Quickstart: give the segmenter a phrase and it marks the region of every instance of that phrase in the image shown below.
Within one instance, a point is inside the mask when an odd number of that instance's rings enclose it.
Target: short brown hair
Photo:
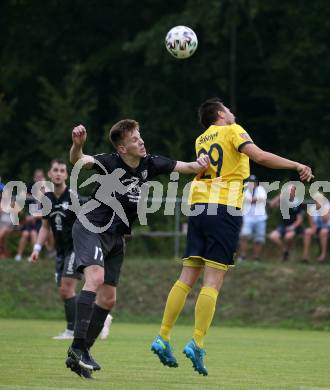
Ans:
[[[49,169],[52,169],[53,165],[56,163],[60,165],[65,165],[67,169],[67,165],[65,161],[61,159],[57,158],[56,158],[52,160],[51,160],[50,164]]]
[[[117,147],[122,140],[124,139],[127,134],[127,133],[131,133],[139,128],[139,124],[137,121],[130,119],[123,119],[118,122],[112,126],[109,133],[109,137],[114,147]]]
[[[224,111],[224,109],[223,102],[218,98],[207,99],[204,103],[203,102],[199,108],[198,112],[199,116],[199,120],[202,126],[207,129],[209,127],[215,122],[218,116],[218,111]]]

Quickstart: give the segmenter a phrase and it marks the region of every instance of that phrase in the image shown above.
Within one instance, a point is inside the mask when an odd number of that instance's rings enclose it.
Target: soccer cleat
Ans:
[[[94,379],[92,375],[90,370],[86,370],[82,368],[81,367],[81,372],[80,376],[84,378],[85,379],[92,380]]]
[[[151,346],[151,351],[153,351],[159,358],[162,364],[169,367],[178,367],[178,365],[177,361],[172,352],[172,349],[169,342],[166,342],[161,336],[157,336]]]
[[[96,371],[101,370],[101,367],[91,355],[88,349],[84,350],[82,355],[83,357],[84,362],[93,367],[93,371]]]
[[[91,371],[95,369],[92,363],[89,358],[89,354],[87,350],[81,350],[70,346],[68,350],[68,358],[66,362],[69,368],[68,363],[75,366],[77,365],[83,368]]]
[[[111,315],[112,314],[108,314],[104,323],[103,329],[102,330],[100,334],[100,339],[103,340],[107,338],[109,334],[110,330],[110,328],[113,318]]]
[[[69,356],[66,360],[66,364],[67,368],[69,368],[79,376],[86,379],[94,379],[91,374],[91,371],[89,370],[84,369],[78,364],[70,357]]]
[[[56,336],[52,337],[53,339],[58,340],[64,340],[73,339],[74,337],[74,331],[72,330],[66,329],[65,331]]]
[[[208,372],[205,366],[204,365],[203,359],[206,354],[204,350],[204,349],[198,347],[193,339],[189,342],[188,342],[184,348],[183,353],[184,353],[186,357],[190,359],[193,365],[194,370],[203,375],[203,376],[207,376]]]
[[[89,379],[94,379],[90,370],[85,370],[85,369],[80,367],[81,371],[80,375],[82,378]]]

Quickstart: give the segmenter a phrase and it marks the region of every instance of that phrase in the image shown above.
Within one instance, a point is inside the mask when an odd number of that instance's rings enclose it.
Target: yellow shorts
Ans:
[[[234,265],[229,265],[218,262],[217,262],[203,258],[199,256],[189,256],[191,257],[183,258],[183,266],[193,267],[198,268],[203,268],[206,266],[213,268],[219,269],[224,271],[228,271],[230,267],[234,267]]]

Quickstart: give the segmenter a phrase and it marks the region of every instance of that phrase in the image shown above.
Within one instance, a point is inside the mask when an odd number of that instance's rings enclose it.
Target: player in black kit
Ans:
[[[36,262],[43,245],[48,237],[50,227],[54,235],[56,248],[56,266],[55,277],[60,296],[64,303],[66,322],[67,320],[67,327],[65,331],[59,335],[54,337],[54,339],[72,339],[75,319],[76,305],[76,288],[78,280],[81,279],[82,274],[76,271],[75,260],[72,237],[72,227],[76,219],[76,215],[70,208],[71,203],[70,190],[65,183],[68,176],[66,162],[57,159],[51,161],[48,175],[54,185],[54,192],[46,192],[44,196],[48,198],[51,209],[49,213],[42,218],[42,225],[38,234],[37,242],[34,246],[31,256],[32,262]]]
[[[98,172],[86,182],[95,181],[99,183],[85,209],[85,213],[81,212],[73,228],[73,238],[76,257],[77,270],[85,273],[85,283],[77,301],[77,310],[73,344],[68,351],[68,357],[66,363],[73,371],[83,368],[89,370],[100,370],[100,366],[90,355],[89,350],[98,336],[109,311],[114,305],[116,300],[116,289],[123,259],[125,246],[124,235],[130,233],[132,224],[137,217],[137,207],[140,195],[141,186],[161,174],[170,173],[174,171],[187,174],[195,174],[201,172],[209,166],[209,159],[207,155],[203,155],[194,162],[187,163],[159,156],[147,154],[139,129],[139,124],[135,120],[125,119],[116,123],[110,130],[110,140],[116,149],[115,153],[91,156],[83,154],[82,149],[87,137],[86,129],[81,125],[74,128],[72,132],[73,144],[70,151],[70,161],[74,164],[78,161],[84,162],[84,168],[94,169]]]

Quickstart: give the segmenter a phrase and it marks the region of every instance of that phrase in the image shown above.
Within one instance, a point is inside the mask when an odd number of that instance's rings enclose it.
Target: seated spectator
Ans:
[[[249,179],[249,182],[245,192],[243,208],[243,223],[240,236],[240,256],[237,261],[242,261],[246,259],[248,254],[248,241],[252,239],[254,243],[253,248],[253,259],[259,260],[262,248],[265,241],[267,217],[266,208],[267,193],[264,188],[260,185],[256,176],[252,174]]]
[[[303,225],[303,206],[296,197],[296,186],[292,185],[288,187],[288,197],[291,206],[287,205],[289,216],[288,220],[282,216],[282,220],[275,230],[272,231],[269,235],[269,239],[273,242],[280,248],[282,255],[282,260],[287,261],[289,257],[290,250],[294,241],[294,237],[298,234],[303,232],[302,223]],[[283,194],[282,193],[275,197],[270,203],[270,207],[280,207],[280,200],[286,201],[280,198]]]
[[[48,189],[46,186],[46,180],[45,175],[43,170],[39,168],[38,168],[34,170],[33,177],[33,182],[27,185],[26,204],[28,206],[31,204],[36,204],[39,209],[40,205],[40,200],[44,193],[48,191]],[[37,183],[39,183],[40,187],[39,186],[39,191],[37,193],[37,200],[32,194],[32,187]],[[41,218],[37,217],[36,220],[37,229],[39,232],[41,225]]]
[[[20,225],[20,237],[18,245],[17,252],[15,259],[17,261],[21,261],[24,254],[24,252],[29,241],[31,242],[32,246],[35,244],[37,237],[38,232],[41,226],[41,215],[35,216],[28,214],[23,218],[23,221]],[[32,205],[36,205],[38,210],[41,206],[40,200],[46,190],[45,176],[42,169],[35,169],[33,177],[33,182],[27,185],[26,198],[26,202],[25,204],[28,209]],[[32,188],[35,183],[39,183],[40,186],[36,194],[32,195]]]
[[[312,207],[311,211],[308,215],[308,219],[310,227],[306,228],[304,232],[304,247],[302,261],[308,263],[310,255],[310,250],[312,239],[314,235],[318,236],[319,241],[320,245],[320,253],[318,257],[317,256],[317,261],[321,262],[325,262],[327,254],[328,239],[330,226],[330,209],[328,205],[328,209],[324,216],[320,209],[328,203],[327,199],[320,193],[314,197],[315,201],[315,205]]]
[[[27,215],[24,219],[21,226],[21,232],[17,253],[15,257],[16,262],[17,261],[21,261],[26,247],[26,246],[30,240],[31,243],[33,247],[36,242],[38,233],[38,227],[36,218],[30,215]]]
[[[13,225],[10,216],[10,214],[1,209],[1,202],[0,205],[0,258],[8,258],[10,255],[6,245],[6,241],[8,236],[13,230]],[[2,191],[4,187],[4,184],[0,183],[0,203],[1,201],[2,195]]]

